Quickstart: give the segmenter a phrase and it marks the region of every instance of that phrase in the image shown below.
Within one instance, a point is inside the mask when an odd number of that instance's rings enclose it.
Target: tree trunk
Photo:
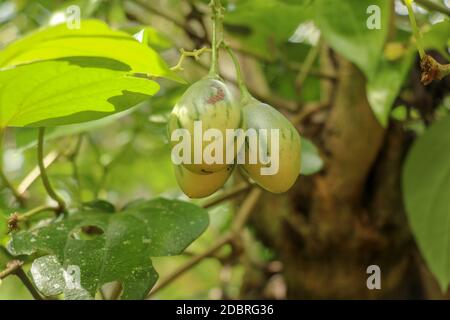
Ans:
[[[312,298],[359,299],[374,298],[413,298],[440,297],[436,284],[418,257],[417,250],[409,230],[402,202],[400,184],[401,167],[408,145],[406,133],[400,125],[393,123],[387,130],[381,127],[372,112],[366,97],[365,78],[357,68],[342,58],[337,58],[338,76],[334,96],[327,111],[326,119],[318,134],[311,137],[323,150],[325,162],[322,172],[311,177],[300,177],[295,187],[286,195],[266,195],[254,214],[252,223],[259,238],[276,253],[283,266],[283,274],[287,289],[287,298],[307,299]],[[378,265],[381,270],[381,290],[369,290],[366,283],[368,276],[366,270],[369,265]],[[255,290],[251,275],[255,270],[248,270],[242,291],[244,297],[265,298],[262,290]]]

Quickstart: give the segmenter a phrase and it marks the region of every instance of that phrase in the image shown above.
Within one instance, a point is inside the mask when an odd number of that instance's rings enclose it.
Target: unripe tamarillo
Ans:
[[[222,187],[231,175],[234,167],[234,165],[230,165],[225,169],[214,173],[208,174],[196,174],[188,170],[182,165],[174,165],[175,176],[178,183],[181,189],[188,197],[193,198],[203,198],[213,194]]]
[[[239,103],[237,103],[233,95],[225,84],[217,78],[208,77],[193,84],[183,95],[174,108],[169,118],[168,124],[169,138],[171,138],[174,131],[178,129],[187,129],[191,137],[191,143],[190,156],[191,160],[189,164],[183,163],[183,166],[194,173],[201,174],[209,174],[227,169],[228,164],[224,161],[221,163],[210,163],[204,158],[205,148],[208,153],[208,145],[215,141],[213,136],[210,141],[203,141],[203,139],[198,139],[194,133],[194,122],[201,121],[201,126],[202,132],[214,128],[221,132],[222,137],[226,137],[226,129],[235,129],[239,127],[241,122],[241,109]],[[227,145],[222,142],[224,156],[226,153]],[[201,143],[201,148],[195,148],[194,142]],[[172,148],[179,142],[172,139]]]
[[[252,128],[258,132],[262,129],[266,129],[269,133],[273,129],[278,129],[279,147],[279,163],[278,172],[273,175],[261,175],[261,168],[265,166],[259,156],[257,164],[251,164],[247,160],[241,167],[256,183],[265,189],[273,193],[280,193],[285,192],[291,188],[300,173],[301,167],[301,141],[299,133],[289,120],[285,118],[282,114],[272,107],[253,98],[243,109],[243,125],[245,130]],[[277,150],[271,150],[272,143],[270,134],[259,138],[266,145],[267,151],[267,157],[274,158],[271,153]],[[245,144],[246,152],[249,145]]]

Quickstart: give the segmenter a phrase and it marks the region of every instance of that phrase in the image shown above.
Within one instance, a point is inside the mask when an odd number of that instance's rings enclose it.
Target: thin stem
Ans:
[[[26,275],[22,268],[23,264],[23,262],[18,260],[13,260],[9,262],[8,261],[7,267],[4,271],[0,272],[0,280],[1,280],[11,275],[16,275],[22,282],[28,290],[35,300],[43,300],[42,296],[39,294],[34,286]]]
[[[59,212],[64,212],[66,209],[66,205],[64,201],[56,192],[53,188],[49,180],[46,170],[43,158],[43,153],[44,153],[43,149],[45,129],[40,127],[38,137],[38,163],[43,184],[49,196],[58,203]]]
[[[77,163],[77,159],[80,152],[83,140],[83,134],[79,134],[77,138],[76,144],[74,150],[68,156],[68,158],[71,164],[72,168],[72,175],[77,185],[77,191],[78,197],[80,202],[82,202],[82,193],[81,184],[78,167]]]
[[[214,245],[200,255],[195,256],[173,272],[166,278],[160,281],[147,296],[147,299],[150,298],[162,289],[171,283],[183,274],[195,266],[204,259],[212,256],[225,245],[233,242],[234,237],[240,233],[244,227],[262,193],[262,190],[254,186],[242,204],[237,214],[230,231],[219,239]]]
[[[304,83],[309,75],[320,52],[320,49],[322,45],[322,41],[320,39],[317,44],[310,49],[307,55],[305,60],[300,69],[300,71],[296,79],[295,84],[296,87],[299,93],[300,93]]]
[[[240,64],[237,58],[230,47],[226,44],[224,43],[222,44],[227,51],[231,58],[235,66],[238,84],[239,87],[241,92],[242,98],[242,100],[244,104],[250,100],[251,96],[249,92],[248,88],[245,83],[243,78],[242,71]]]
[[[17,260],[13,260],[9,262],[8,262],[5,270],[1,271],[0,274],[0,280],[2,280],[11,275],[15,274],[15,273],[18,269],[22,267],[23,263],[22,261]]]
[[[417,48],[421,59],[425,58],[425,51],[422,43],[422,39],[421,34],[416,21],[412,5],[413,0],[404,0],[408,10],[408,13],[410,21],[416,42]]]
[[[207,209],[217,205],[223,202],[231,199],[250,189],[251,185],[246,182],[244,182],[223,193],[202,205],[203,208]]]
[[[35,215],[46,211],[56,211],[59,209],[57,208],[52,206],[42,205],[44,206],[39,206],[24,213],[18,215],[18,220],[21,221],[26,221],[31,218]]]
[[[19,223],[21,222],[25,222],[35,215],[46,211],[52,211],[56,213],[60,210],[56,207],[48,206],[39,206],[24,213],[20,214],[16,212],[16,213],[11,214],[7,220],[8,222],[8,233],[19,229]]]
[[[209,75],[214,77],[219,74],[219,64],[218,57],[219,59],[218,45],[219,41],[218,37],[220,26],[222,22],[221,19],[221,5],[220,0],[211,0],[210,6],[212,10],[212,44],[211,65]]]
[[[39,165],[36,165],[22,181],[19,185],[17,189],[20,195],[23,196],[31,185],[33,184],[40,175]],[[57,160],[60,155],[59,153],[55,151],[51,151],[45,156],[44,160],[44,164],[46,169]]]
[[[195,256],[173,272],[166,278],[160,281],[160,283],[154,287],[152,291],[147,295],[147,299],[153,296],[162,289],[164,288],[175,280],[180,276],[195,266],[204,259],[209,257],[213,255],[226,244],[230,243],[232,239],[228,233],[227,235],[222,237],[211,247],[206,251],[199,255]]]
[[[184,49],[180,49],[181,56],[176,66],[169,68],[173,71],[180,71],[184,70],[183,68],[183,64],[186,57],[192,57],[197,61],[202,54],[206,52],[210,52],[211,50],[210,48],[204,47],[203,48],[192,51],[185,51]]]
[[[5,130],[0,128],[0,180],[3,185],[11,191],[13,195],[16,200],[21,206],[25,206],[25,199],[20,193],[14,185],[10,182],[5,173],[3,169],[3,147],[4,131]]]
[[[40,295],[22,268],[19,268],[16,272],[16,274],[17,276],[28,290],[35,300],[43,300],[42,296]]]

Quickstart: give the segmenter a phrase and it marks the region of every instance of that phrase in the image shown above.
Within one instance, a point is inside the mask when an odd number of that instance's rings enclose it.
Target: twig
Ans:
[[[289,118],[292,123],[297,124],[301,123],[307,118],[313,114],[321,110],[326,108],[328,105],[325,103],[317,102],[319,103],[311,103],[307,105],[304,105],[300,112],[296,115],[293,116]]]
[[[191,38],[201,42],[206,42],[206,44],[211,45],[211,42],[206,38],[201,37],[191,30],[191,28],[187,25],[173,17],[165,13],[160,11],[147,3],[146,1],[140,0],[136,0],[134,1],[148,11],[154,14],[159,16],[164,19],[171,22],[176,26],[182,30]],[[273,59],[270,59],[265,56],[257,54],[251,51],[245,50],[245,49],[230,45],[231,49],[236,52],[240,53],[258,60],[265,63],[274,63]],[[310,75],[332,81],[336,80],[335,76],[331,74],[326,74],[320,71],[312,69],[310,72]],[[299,72],[302,64],[296,63],[291,63],[285,66],[292,71]]]
[[[199,255],[195,256],[176,270],[164,279],[159,282],[147,296],[147,299],[150,298],[162,289],[175,280],[180,276],[190,269],[195,266],[205,258],[209,257],[214,254],[225,245],[229,243],[232,239],[230,234],[227,234],[219,239],[213,246],[206,251]]]
[[[40,170],[38,164],[37,166],[33,168],[30,172],[22,181],[19,185],[17,189],[19,193],[23,196],[29,188],[36,180],[40,175]],[[57,151],[51,151],[45,156],[44,161],[44,165],[46,169],[56,161],[60,155]]]
[[[421,59],[424,59],[425,55],[425,52],[424,47],[422,43],[422,36],[416,22],[414,11],[412,6],[413,0],[404,0],[404,2],[407,8],[409,18],[413,32],[416,41],[416,45]]]
[[[22,261],[17,260],[13,260],[9,262],[8,262],[5,270],[1,271],[0,274],[0,280],[2,280],[9,276],[10,275],[15,274],[15,273],[18,269],[22,267],[23,263]]]
[[[310,49],[303,64],[300,69],[300,71],[295,81],[295,86],[297,90],[297,94],[299,95],[308,76],[310,74],[315,62],[316,61],[319,54],[322,43],[320,39],[317,44]]]
[[[81,184],[78,167],[77,164],[77,158],[80,152],[83,140],[83,133],[82,133],[78,135],[78,136],[74,150],[68,155],[68,158],[71,164],[72,168],[72,175],[77,185],[78,193],[78,195],[80,202],[82,201],[81,196],[82,198]]]
[[[17,213],[12,213],[8,219],[8,226],[9,232],[10,232],[19,228],[18,224],[21,222],[25,222],[29,219],[35,215],[43,212],[48,211],[58,212],[59,209],[57,207],[49,206],[40,206],[21,214]]]
[[[253,188],[240,207],[230,231],[219,239],[214,245],[200,255],[194,257],[188,261],[165,278],[159,282],[147,296],[147,300],[155,294],[190,269],[195,266],[204,259],[213,255],[225,245],[233,241],[234,237],[239,234],[247,221],[253,209],[262,193],[262,190],[257,187],[253,187]]]
[[[4,129],[0,128],[0,180],[5,187],[9,189],[12,193],[17,202],[22,206],[26,205],[25,204],[25,199],[15,187],[9,180],[6,175],[3,169],[3,147]]]
[[[7,267],[4,271],[0,272],[0,280],[5,278],[10,275],[16,275],[21,281],[28,290],[35,300],[43,300],[42,296],[38,293],[36,289],[29,279],[25,273],[22,268],[23,264],[23,262],[18,260],[13,260],[9,262],[8,261]]]
[[[450,64],[443,65],[438,62],[432,57],[429,55],[425,55],[421,62],[421,68],[422,72],[421,77],[421,81],[424,85],[428,85],[435,80],[441,80],[450,74]]]
[[[208,201],[201,206],[204,208],[210,208],[216,205],[235,197],[236,196],[250,189],[251,185],[246,182],[237,185],[231,189]]]
[[[203,48],[191,51],[185,51],[185,49],[180,49],[181,56],[178,62],[175,66],[170,68],[173,71],[180,71],[184,70],[182,66],[184,61],[186,57],[192,57],[196,60],[198,60],[201,55],[206,52],[210,52],[211,50],[210,48],[204,47]]]
[[[66,209],[66,205],[64,201],[56,192],[53,188],[49,180],[44,163],[43,158],[43,145],[44,141],[45,129],[43,128],[39,128],[38,141],[38,163],[40,171],[40,175],[44,186],[49,196],[58,203],[59,212],[64,212]]]

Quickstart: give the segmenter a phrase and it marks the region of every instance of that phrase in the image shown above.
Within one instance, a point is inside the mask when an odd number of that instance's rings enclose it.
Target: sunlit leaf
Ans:
[[[44,28],[32,33],[13,43],[0,52],[0,68],[3,68],[36,61],[78,56],[102,57],[119,61],[128,66],[132,72],[148,74],[157,77],[163,77],[179,81],[179,77],[170,70],[160,56],[154,50],[138,41],[126,33],[112,30],[103,22],[96,20],[82,20],[80,29],[71,29],[64,23],[56,26]]]
[[[159,90],[159,86],[155,81],[133,76],[125,72],[103,68],[81,67],[80,60],[84,63],[89,58],[75,60],[41,62],[21,66],[0,72],[0,127],[13,126],[43,126],[69,124],[93,120],[125,110],[148,98]]]

